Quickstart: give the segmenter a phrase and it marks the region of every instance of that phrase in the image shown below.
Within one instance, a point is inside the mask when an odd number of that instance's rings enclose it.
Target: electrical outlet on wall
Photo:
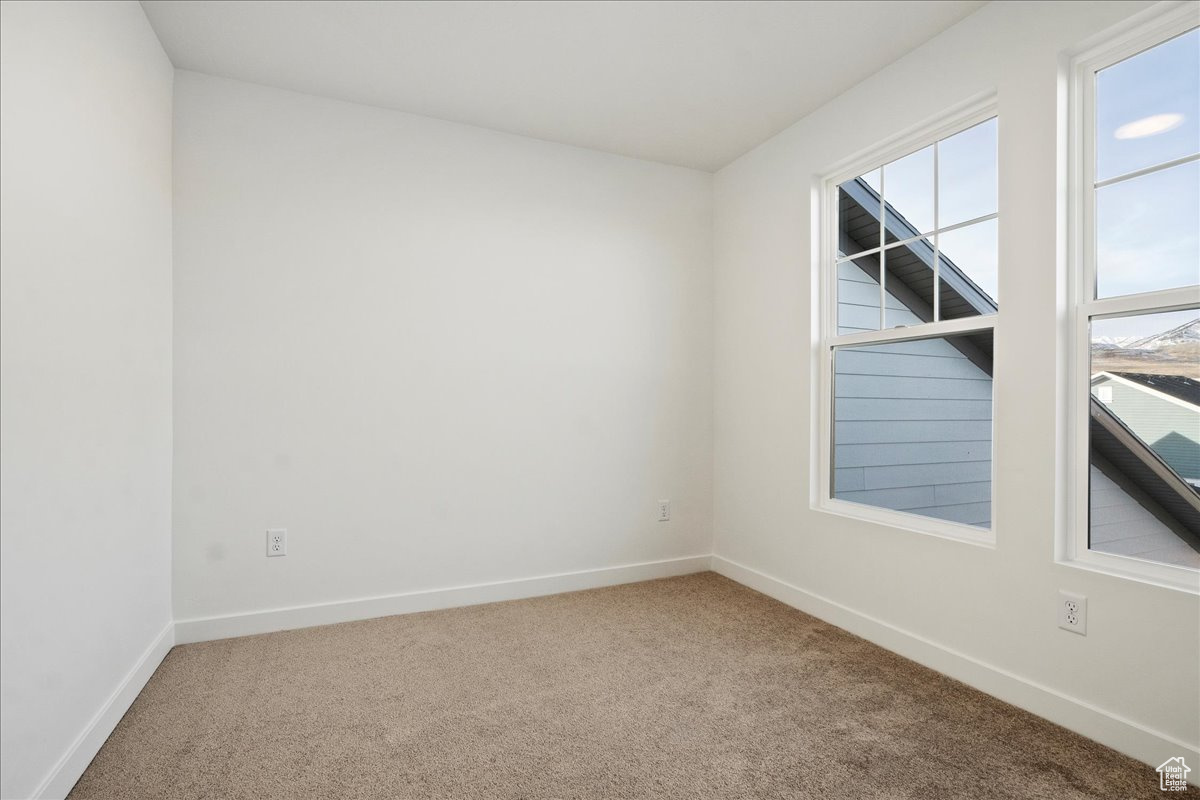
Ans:
[[[1086,635],[1087,617],[1087,598],[1079,594],[1060,590],[1058,600],[1058,626],[1065,630],[1082,635]]]
[[[670,500],[666,499],[658,500],[658,516],[657,521],[662,522],[670,521],[671,511],[671,505]]]
[[[278,557],[287,555],[287,529],[267,529],[267,550],[266,555],[269,557]]]

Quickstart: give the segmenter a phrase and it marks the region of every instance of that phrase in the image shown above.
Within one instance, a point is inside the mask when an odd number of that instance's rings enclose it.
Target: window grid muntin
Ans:
[[[879,331],[888,330],[886,309],[887,295],[887,281],[886,254],[888,250],[921,241],[932,242],[932,263],[933,283],[932,322],[942,322],[941,314],[940,234],[999,219],[999,210],[978,217],[944,226],[940,226],[940,151],[942,142],[954,136],[994,120],[998,122],[998,115],[994,113],[938,136],[931,144],[924,144],[834,184],[834,192],[843,183],[854,180],[878,171],[880,176],[879,185],[879,243],[876,247],[847,254],[835,250],[834,271],[841,264],[864,256],[878,254],[880,259],[879,302]],[[931,146],[933,150],[932,192],[934,225],[931,231],[892,242],[887,241],[886,211],[887,207],[886,166]],[[837,219],[840,213],[838,203],[832,203],[835,229],[840,224]],[[995,166],[998,174],[998,152]]]

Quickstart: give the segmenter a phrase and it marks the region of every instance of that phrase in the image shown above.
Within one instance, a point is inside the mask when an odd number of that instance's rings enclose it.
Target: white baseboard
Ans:
[[[34,792],[33,797],[39,800],[56,800],[67,796],[174,644],[174,623],[168,623],[138,659],[128,673]]]
[[[317,604],[257,611],[221,616],[176,620],[175,641],[182,644],[425,611],[541,596],[675,576],[709,570],[710,555],[695,556],[527,578]]]
[[[1150,765],[1157,766],[1171,757],[1182,756],[1193,763],[1200,763],[1200,746],[1187,743],[1005,670],[979,660],[738,563],[717,555],[712,555],[712,570],[735,581],[928,667]]]

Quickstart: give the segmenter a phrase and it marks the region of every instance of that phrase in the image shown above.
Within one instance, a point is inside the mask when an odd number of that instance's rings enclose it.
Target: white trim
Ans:
[[[1090,385],[1094,387],[1097,380],[1104,378],[1120,383],[1162,400],[1182,407],[1190,411],[1200,411],[1200,406],[1196,405],[1153,388],[1122,377],[1114,373],[1104,371],[1090,377]]]
[[[816,179],[817,209],[815,224],[820,244],[813,256],[815,322],[812,349],[817,375],[812,387],[812,430],[816,444],[810,451],[810,507],[814,510],[884,525],[903,530],[985,546],[995,546],[995,518],[988,530],[918,515],[837,500],[832,497],[833,450],[832,445],[833,348],[838,346],[924,339],[969,332],[994,330],[998,315],[992,314],[893,328],[886,328],[886,269],[880,272],[880,330],[837,335],[837,273],[839,232],[837,218],[837,188],[841,183],[998,116],[999,106],[995,91],[971,98],[875,146],[840,161]],[[983,220],[998,219],[998,212],[944,229],[949,230]],[[884,244],[882,228],[879,248],[865,253],[882,252],[899,243]],[[934,237],[935,269],[937,265],[937,231],[916,239]],[[996,460],[992,459],[991,478],[994,497]],[[935,304],[939,300],[935,280]]]
[[[945,320],[937,322],[928,322],[912,326],[899,326],[878,331],[864,331],[852,334],[830,335],[828,339],[828,346],[835,347],[921,340],[994,330],[997,314],[991,314]]]
[[[1200,287],[1187,287],[1098,299],[1094,249],[1095,149],[1093,124],[1095,72],[1153,47],[1197,27],[1200,21],[1195,2],[1160,4],[1122,25],[1119,31],[1095,39],[1093,44],[1070,60],[1068,76],[1067,194],[1068,292],[1066,417],[1067,457],[1065,468],[1066,521],[1053,547],[1056,563],[1191,593],[1200,593],[1200,572],[1193,569],[1091,550],[1088,545],[1089,510],[1089,473],[1090,319],[1179,310],[1200,305]],[[1105,180],[1107,185],[1134,173]]]
[[[149,645],[120,683],[80,733],[33,793],[32,798],[48,800],[65,797],[74,786],[175,643],[174,624],[169,622]]]
[[[183,644],[389,616],[541,596],[676,576],[709,570],[710,555],[694,556],[518,579],[263,610],[219,616],[176,620],[175,635],[177,643]]]
[[[1103,319],[1121,316],[1137,315],[1143,313],[1163,313],[1190,309],[1200,305],[1200,287],[1191,286],[1096,299],[1079,303],[1086,308],[1088,316],[1093,319]]]
[[[1091,39],[1091,43],[1075,54],[1072,61],[1087,68],[1100,69],[1122,61],[1200,25],[1200,12],[1194,0],[1168,0],[1157,4],[1117,25],[1117,30],[1099,34]]]
[[[932,267],[933,277],[933,290],[932,317],[933,321],[941,321],[941,308],[940,239],[943,234],[953,230],[953,226],[943,228],[939,226],[941,221],[940,210],[940,153],[941,147],[935,143],[933,150],[933,189],[934,223]],[[886,225],[886,218],[881,216],[881,231]],[[998,220],[998,193],[997,196],[997,210],[991,217]],[[886,305],[886,297],[881,303],[881,309]],[[886,241],[886,235],[881,233],[881,239]],[[880,263],[886,268],[886,255],[884,261]],[[881,324],[881,330],[886,328],[886,324]],[[997,173],[997,182],[999,177]]]
[[[1142,559],[1135,556],[1118,555],[1090,549],[1069,559],[1059,559],[1058,563],[1074,568],[1120,578],[1158,587],[1200,595],[1200,571],[1187,567]]]
[[[984,122],[998,114],[998,98],[995,92],[987,92],[969,98],[922,122],[912,126],[877,144],[856,153],[832,165],[821,179],[837,185],[918,150],[935,142]]]
[[[862,521],[872,522],[904,531],[943,538],[990,548],[995,548],[995,534],[991,530],[917,514],[858,503],[835,498],[828,498],[815,509],[822,512]]]
[[[1171,756],[1183,755],[1200,761],[1200,744],[1184,742],[1174,737],[953,649],[724,557],[714,554],[712,558],[713,571],[909,659],[949,676],[985,693],[1046,719],[1152,766]]]

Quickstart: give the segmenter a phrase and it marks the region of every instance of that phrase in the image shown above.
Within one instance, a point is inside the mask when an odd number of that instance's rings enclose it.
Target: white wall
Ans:
[[[1058,71],[1064,51],[1148,5],[1141,3],[1012,3],[991,4],[719,172],[715,182],[715,551],[725,571],[753,577],[730,561],[779,580],[760,583],[836,615],[844,624],[911,653],[948,653],[944,663],[962,665],[961,676],[990,674],[1018,702],[1019,686],[1037,685],[1035,706],[1065,709],[1059,720],[1149,759],[1161,750],[1163,759],[1199,742],[1200,607],[1195,596],[1053,563],[1054,537],[1064,513],[1060,414],[1063,402],[1064,351],[1055,345],[1066,311],[1065,265],[1061,259],[1059,138],[1062,83]],[[842,160],[975,95],[997,90],[1000,110],[1000,312],[995,345],[995,550],[810,511],[810,465],[814,364],[814,197],[820,174]],[[1055,602],[1059,587],[1088,595],[1090,616],[1086,638],[1056,629]],[[1138,725],[1159,735],[1139,739]],[[1104,727],[1113,716],[1132,722]],[[1062,695],[1084,704],[1056,703]]]
[[[182,620],[529,577],[700,554],[711,547],[711,175],[372,108],[179,71],[175,99],[175,611]],[[289,530],[288,557],[266,559],[264,537],[268,526]],[[658,498],[674,502],[671,523],[655,522]]]
[[[84,740],[63,772],[56,766],[170,622],[171,360],[171,67],[137,2],[0,3],[0,216],[0,359],[4,378],[0,387],[0,528],[0,627],[3,674],[0,797],[22,799],[56,774],[50,793],[65,793],[99,741]]]

